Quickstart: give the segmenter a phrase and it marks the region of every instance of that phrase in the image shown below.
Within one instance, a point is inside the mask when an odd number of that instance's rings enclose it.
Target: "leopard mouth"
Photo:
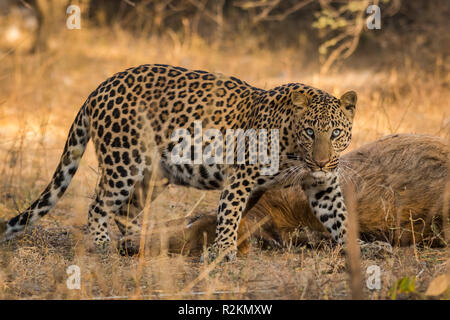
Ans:
[[[305,158],[305,162],[310,171],[314,173],[314,172],[333,173],[337,171],[339,164],[339,159],[336,159],[332,160],[322,167],[316,164],[316,162]]]
[[[307,166],[311,173],[313,177],[326,177],[330,175],[334,175],[338,170],[338,166],[336,165],[332,167],[320,167],[316,165],[309,165]]]

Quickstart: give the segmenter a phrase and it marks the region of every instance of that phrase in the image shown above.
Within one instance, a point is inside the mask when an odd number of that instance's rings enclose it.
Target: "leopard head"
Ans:
[[[353,91],[346,92],[338,99],[322,91],[315,89],[309,88],[305,90],[296,90],[291,93],[291,100],[295,109],[297,142],[302,150],[304,160],[311,171],[314,173],[320,172],[327,173],[334,171],[337,167],[339,162],[340,153],[347,148],[351,141],[353,120],[355,112],[357,97],[356,93]]]

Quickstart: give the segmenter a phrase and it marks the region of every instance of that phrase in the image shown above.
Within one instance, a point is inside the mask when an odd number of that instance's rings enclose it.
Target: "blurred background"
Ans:
[[[268,89],[284,83],[300,82],[321,88],[337,96],[348,90],[355,90],[359,95],[351,150],[385,135],[395,133],[426,133],[450,139],[449,40],[450,1],[446,0],[347,0],[83,0],[0,0],[0,218],[11,217],[24,208],[39,194],[48,182],[59,160],[69,128],[78,110],[90,93],[106,78],[129,67],[147,63],[162,63],[217,72],[238,77],[257,87]],[[80,226],[86,223],[87,210],[97,179],[97,164],[93,148],[90,144],[76,176],[63,199],[44,222],[51,225]],[[205,197],[197,207],[199,211],[214,210],[219,194],[180,188],[167,192],[157,210],[165,217],[171,214],[180,216],[190,212],[200,197]],[[14,280],[19,291],[39,295],[40,290],[26,287],[26,281],[53,288],[47,277],[54,272],[57,257],[52,256],[46,266],[41,263],[42,254],[35,254],[25,255],[27,263],[14,255],[11,271],[23,270],[21,277]],[[367,28],[368,5],[377,5],[380,9],[380,29]],[[174,278],[164,278],[170,288],[177,288],[176,281],[185,275],[184,271]],[[318,290],[309,297],[322,298],[324,285],[317,283]],[[39,266],[42,278],[37,278],[32,266]],[[284,278],[273,278],[282,291]],[[273,273],[284,271],[279,266],[273,265]],[[171,266],[163,263],[161,273]],[[236,284],[232,281],[224,286],[231,288]],[[330,283],[331,297],[336,288]],[[105,279],[105,293],[110,290]],[[261,273],[267,273],[266,267],[261,267]],[[155,286],[164,287],[158,279]],[[118,280],[117,287],[124,284]]]
[[[324,73],[346,58],[353,65],[363,56],[364,63],[392,63],[405,58],[405,54],[410,54],[421,67],[432,68],[434,64],[441,64],[447,48],[449,39],[447,26],[450,5],[446,0],[416,1],[394,0],[318,0],[110,0],[1,0],[0,5],[1,20],[0,29],[1,40],[0,45],[3,51],[26,52],[31,53],[55,48],[61,45],[60,40],[69,36],[65,21],[70,19],[67,10],[71,4],[79,8],[82,33],[91,32],[96,33],[100,39],[105,37],[99,30],[109,29],[112,34],[121,29],[136,38],[151,39],[157,37],[161,40],[189,45],[194,41],[200,41],[207,45],[245,47],[250,50],[269,49],[290,49],[298,52],[296,68],[309,66]],[[381,23],[378,29],[368,30],[366,20],[370,13],[366,11],[370,4],[379,6]]]

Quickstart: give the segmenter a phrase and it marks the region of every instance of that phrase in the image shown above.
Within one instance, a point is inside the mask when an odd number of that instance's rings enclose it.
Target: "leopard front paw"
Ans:
[[[344,229],[339,232],[336,232],[336,233],[332,235],[333,241],[337,244],[344,246],[346,242],[346,230]]]
[[[227,247],[215,245],[210,246],[205,253],[201,258],[201,262],[205,262],[211,263],[215,261],[219,262],[229,262],[236,261],[237,259],[237,248],[230,246]]]
[[[88,241],[86,241],[86,245],[85,245],[88,252],[99,254],[106,254],[110,253],[111,248],[110,243],[111,245],[111,241],[108,235],[107,235],[103,237],[99,236],[95,236],[89,235],[88,237]]]
[[[102,255],[107,254],[109,254],[111,251],[110,241],[95,241],[93,242],[89,242],[86,244],[86,248],[88,251],[89,252]]]
[[[135,243],[136,242],[130,239],[123,238],[118,241],[118,245],[117,248],[120,255],[125,256],[133,256],[138,254],[139,252],[139,244]]]

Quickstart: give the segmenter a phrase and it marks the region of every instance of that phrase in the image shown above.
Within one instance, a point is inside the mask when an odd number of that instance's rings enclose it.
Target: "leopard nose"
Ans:
[[[321,168],[325,167],[328,164],[329,160],[330,159],[316,159],[315,161],[317,165]]]

